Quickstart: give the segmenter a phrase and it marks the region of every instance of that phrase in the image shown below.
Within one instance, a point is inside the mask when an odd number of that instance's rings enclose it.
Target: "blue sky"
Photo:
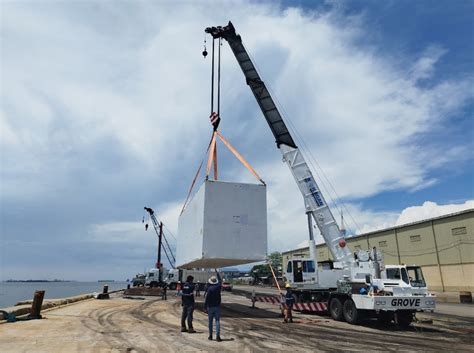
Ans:
[[[474,31],[472,23],[473,1],[395,1],[197,2],[117,2],[3,1],[1,5],[1,106],[0,111],[1,185],[1,266],[0,279],[16,278],[125,279],[155,263],[156,236],[142,227],[143,206],[153,207],[175,237],[179,212],[210,135],[209,110],[210,61],[201,57],[205,27],[233,21],[262,76],[276,98],[289,125],[294,126],[297,141],[322,176],[320,166],[350,213],[346,217],[351,233],[369,231],[473,207],[474,198],[473,169],[474,132],[473,123]],[[221,130],[268,183],[269,250],[285,250],[300,245],[307,237],[303,202],[289,171],[282,163],[271,134],[227,44],[223,44]],[[222,180],[253,182],[252,177],[221,147],[219,151]]]

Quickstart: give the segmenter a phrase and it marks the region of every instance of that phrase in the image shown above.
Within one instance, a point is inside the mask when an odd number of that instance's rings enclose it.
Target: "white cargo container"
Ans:
[[[249,263],[264,260],[267,252],[267,224],[266,201],[266,187],[262,185],[235,183],[209,180],[204,182],[179,218],[176,264],[178,268],[215,268]]]

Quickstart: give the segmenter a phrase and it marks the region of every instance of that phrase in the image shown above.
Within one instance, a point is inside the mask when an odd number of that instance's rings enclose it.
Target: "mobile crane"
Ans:
[[[230,21],[227,26],[209,27],[204,30],[215,39],[225,39],[228,43],[263,114],[275,138],[277,146],[290,170],[303,196],[309,229],[309,258],[303,257],[288,259],[286,277],[292,286],[297,302],[326,302],[329,312],[333,319],[355,324],[363,317],[376,317],[383,322],[394,321],[402,327],[411,324],[416,311],[427,310],[432,311],[435,307],[435,296],[429,293],[420,266],[390,265],[385,266],[381,255],[375,247],[370,251],[360,250],[354,253],[349,249],[336,221],[317,184],[301,152],[295,143],[266,86],[260,77],[254,65],[232,23]],[[312,221],[314,220],[335,261],[333,270],[318,269]]]
[[[144,207],[144,210],[148,213],[153,225],[156,234],[158,238],[158,247],[157,256],[156,269],[150,269],[147,274],[145,284],[151,287],[156,287],[164,285],[163,276],[164,269],[163,265],[161,261],[161,249],[163,249],[170,265],[174,268],[175,261],[175,257],[166,237],[164,236],[163,231],[163,223],[158,221],[156,217],[153,209],[148,207]],[[148,223],[146,223],[145,228],[147,231],[148,227]],[[165,240],[165,244],[162,243],[163,238]]]
[[[163,223],[158,221],[152,208],[144,207],[144,210],[148,213],[153,225],[155,232],[158,237],[158,255],[156,265],[156,269],[150,269],[143,280],[143,285],[153,287],[162,287],[167,286],[170,290],[175,290],[178,282],[180,281],[184,283],[184,279],[189,275],[193,276],[197,285],[203,290],[206,283],[210,276],[214,275],[214,270],[194,269],[179,269],[175,267],[176,259],[173,251],[163,231]],[[163,249],[169,263],[172,268],[166,271],[161,261],[161,249]],[[145,228],[147,231],[148,227],[148,223],[146,223]],[[143,217],[143,222],[146,220]]]

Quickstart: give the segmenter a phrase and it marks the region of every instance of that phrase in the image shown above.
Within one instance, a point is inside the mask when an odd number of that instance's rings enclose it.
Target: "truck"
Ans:
[[[334,320],[345,321],[351,324],[356,324],[364,317],[375,317],[384,323],[392,321],[403,327],[410,325],[417,311],[434,311],[436,303],[435,296],[429,292],[420,267],[415,265],[385,265],[381,253],[376,249],[351,251],[301,151],[296,144],[265,84],[262,80],[232,23],[225,26],[208,27],[204,30],[220,43],[222,39],[227,41],[263,114],[275,138],[275,142],[303,197],[309,232],[309,257],[296,256],[287,260],[285,277],[292,288],[297,303],[325,303],[330,315]],[[334,259],[333,268],[327,269],[318,268],[316,247],[313,232],[313,221],[315,222]]]
[[[163,285],[163,281],[160,279],[165,276],[166,276],[167,271],[163,266],[159,269],[155,268],[151,268],[147,273],[146,275],[145,286],[148,286],[154,288],[154,287],[158,287]]]
[[[132,286],[135,287],[144,286],[146,281],[146,275],[144,274],[139,273],[135,275],[135,277],[130,281],[132,282]]]
[[[169,289],[174,290],[179,280],[182,283],[186,281],[186,277],[190,275],[194,277],[194,283],[199,286],[199,290],[204,290],[207,282],[210,277],[215,274],[215,270],[211,270],[203,269],[202,270],[196,269],[170,269],[165,279],[165,281]]]

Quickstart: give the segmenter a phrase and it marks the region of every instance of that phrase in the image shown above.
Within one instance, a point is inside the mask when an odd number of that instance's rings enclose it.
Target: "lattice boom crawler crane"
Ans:
[[[275,138],[277,146],[282,154],[284,162],[288,165],[304,199],[309,231],[309,258],[300,257],[288,259],[286,277],[292,286],[297,302],[326,303],[331,316],[336,320],[344,320],[355,325],[363,316],[378,317],[383,323],[393,320],[400,325],[410,325],[416,311],[428,310],[432,311],[435,307],[435,297],[429,293],[420,266],[385,265],[378,250],[351,252],[301,152],[296,145],[269,92],[259,75],[231,21],[227,26],[210,27],[204,30],[215,38],[223,38],[228,42],[245,76],[246,82],[252,91]],[[317,226],[334,259],[334,268],[329,270],[319,270],[317,264],[316,249],[312,229],[313,219]]]

